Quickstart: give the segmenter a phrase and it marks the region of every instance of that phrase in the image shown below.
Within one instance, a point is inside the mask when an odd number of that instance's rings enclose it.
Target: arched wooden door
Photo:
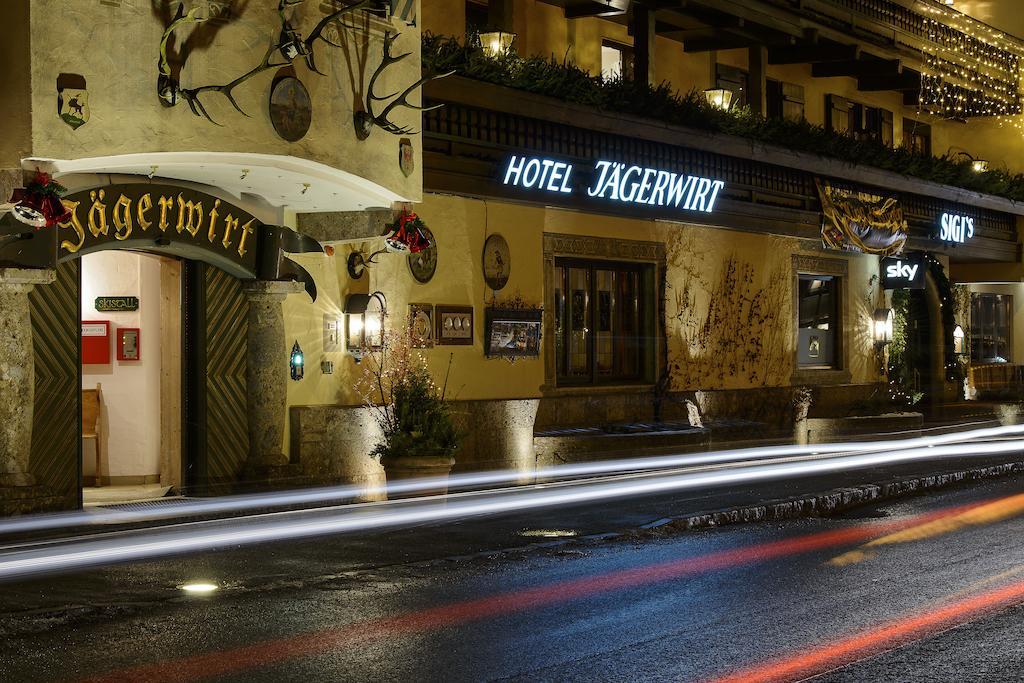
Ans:
[[[33,422],[29,468],[39,485],[43,486],[48,495],[58,500],[57,509],[74,509],[81,506],[81,374],[80,351],[80,261],[76,259],[57,265],[54,283],[34,287],[29,294],[33,338],[34,374]]]
[[[240,280],[217,268],[195,261],[187,261],[184,276],[183,365],[186,369],[183,385],[185,478],[187,492],[194,495],[226,494],[240,479],[249,448],[246,388],[247,359],[248,303]]]

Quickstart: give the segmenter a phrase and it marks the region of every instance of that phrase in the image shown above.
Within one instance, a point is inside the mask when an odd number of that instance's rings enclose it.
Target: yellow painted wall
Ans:
[[[310,71],[300,57],[293,62],[295,72],[309,91],[313,112],[311,130],[298,142],[290,143],[277,136],[269,119],[268,100],[276,70],[265,71],[235,89],[236,100],[249,117],[234,111],[225,97],[213,91],[202,94],[202,100],[219,126],[194,115],[184,101],[172,108],[163,107],[156,93],[159,47],[165,24],[150,6],[177,8],[178,3],[125,2],[113,7],[89,0],[32,0],[31,7],[31,143],[24,145],[32,156],[67,159],[152,151],[191,151],[252,152],[295,156],[320,162],[358,175],[412,199],[420,197],[421,181],[419,173],[406,178],[398,168],[399,137],[376,130],[367,142],[356,139],[352,115],[363,99],[368,79],[381,60],[383,29],[402,31],[394,53],[410,52],[412,56],[387,70],[378,83],[378,92],[399,92],[420,77],[419,29],[358,15],[347,20],[357,28],[340,30],[341,49],[316,42],[317,64],[326,77]],[[227,83],[258,65],[281,30],[275,2],[247,2],[238,18],[223,24],[179,28],[175,39],[185,41],[193,30],[216,30],[206,44],[192,51],[181,74],[182,88]],[[87,82],[92,119],[75,131],[56,115],[56,80],[61,72],[82,74]],[[320,2],[308,2],[294,9],[293,23],[300,32],[307,35],[323,15]],[[398,123],[419,129],[419,113],[404,108],[393,116]],[[420,157],[420,136],[410,136]]]
[[[667,253],[666,321],[674,389],[731,389],[790,385],[793,368],[794,339],[792,254],[800,253],[848,260],[850,274],[844,289],[849,313],[845,338],[853,383],[879,381],[871,336],[871,313],[882,304],[877,282],[878,258],[823,252],[809,241],[678,223],[633,219],[427,193],[417,211],[434,233],[440,251],[436,275],[428,284],[419,284],[411,275],[404,255],[384,253],[361,280],[351,281],[344,266],[351,248],[381,249],[382,238],[338,249],[333,257],[309,255],[294,257],[315,276],[319,292],[318,303],[311,305],[304,294],[290,295],[284,306],[288,347],[297,338],[306,355],[306,379],[289,383],[288,405],[360,404],[354,385],[364,368],[345,353],[322,353],[322,315],[339,315],[348,293],[382,291],[387,298],[390,328],[405,326],[409,303],[473,305],[475,314],[474,345],[470,346],[439,346],[422,351],[437,381],[442,381],[451,356],[450,395],[460,399],[499,399],[539,397],[544,380],[543,360],[488,360],[484,354],[484,309],[493,299],[483,280],[481,256],[486,235],[498,232],[509,242],[512,260],[511,277],[499,300],[519,294],[525,302],[550,305],[543,290],[543,233],[664,242]],[[336,362],[334,375],[322,375],[319,368],[323,358]],[[713,330],[709,335],[699,333],[706,324]]]

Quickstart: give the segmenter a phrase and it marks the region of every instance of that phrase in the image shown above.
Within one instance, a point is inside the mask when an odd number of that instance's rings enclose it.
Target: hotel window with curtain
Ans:
[[[971,299],[971,358],[973,363],[1007,363],[1011,361],[1012,296],[986,293],[974,293]]]
[[[800,274],[798,284],[798,365],[803,368],[838,368],[838,358],[837,349],[839,338],[839,306],[840,278],[833,276]]]
[[[652,278],[653,267],[646,265],[570,259],[556,259],[553,277],[557,382],[562,385],[625,383],[649,380],[647,369],[653,351],[654,335],[648,331],[653,308]]]

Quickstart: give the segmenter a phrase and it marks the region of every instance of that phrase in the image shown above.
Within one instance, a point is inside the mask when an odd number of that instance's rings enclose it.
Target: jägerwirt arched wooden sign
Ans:
[[[53,267],[56,263],[104,249],[121,248],[139,249],[206,262],[242,279],[292,279],[304,282],[309,293],[315,300],[315,287],[311,276],[300,266],[286,257],[286,253],[317,252],[323,250],[317,241],[287,228],[264,224],[247,212],[219,198],[192,188],[146,183],[130,183],[98,187],[71,194],[61,200],[71,213],[69,220],[54,227],[31,231],[10,218],[0,216],[0,264],[22,267]]]

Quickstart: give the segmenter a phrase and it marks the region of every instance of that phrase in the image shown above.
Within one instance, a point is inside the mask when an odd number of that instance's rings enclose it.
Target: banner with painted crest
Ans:
[[[909,234],[909,228],[898,199],[836,186],[824,180],[815,179],[824,217],[822,224],[822,240],[825,247],[831,249],[889,256],[903,253]]]

